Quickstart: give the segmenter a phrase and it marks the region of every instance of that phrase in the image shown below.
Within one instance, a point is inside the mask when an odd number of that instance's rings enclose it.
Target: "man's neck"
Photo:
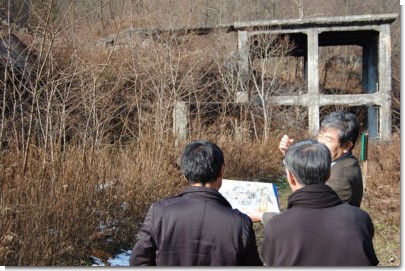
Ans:
[[[217,181],[213,181],[215,182],[199,183],[195,183],[190,186],[199,187],[204,187],[217,190],[218,191],[220,187],[218,186],[219,182]]]
[[[335,163],[346,158],[347,158],[347,157],[352,155],[352,151],[350,151],[346,153],[332,161],[331,165],[333,166]]]

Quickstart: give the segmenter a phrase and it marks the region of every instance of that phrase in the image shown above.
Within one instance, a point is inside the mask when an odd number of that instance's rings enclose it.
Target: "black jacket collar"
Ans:
[[[301,206],[311,208],[326,208],[341,204],[343,203],[338,196],[334,190],[328,186],[324,184],[315,184],[311,185],[308,185],[297,190],[289,196],[288,201],[287,209],[296,206]]]
[[[210,200],[214,200],[232,208],[231,204],[223,197],[221,193],[214,189],[210,188],[195,186],[191,186],[186,188],[178,195],[180,196],[184,196],[188,197],[188,196],[204,198],[209,198]]]

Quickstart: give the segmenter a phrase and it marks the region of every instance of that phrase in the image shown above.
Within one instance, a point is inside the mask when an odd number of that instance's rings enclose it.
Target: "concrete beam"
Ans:
[[[319,106],[338,105],[358,106],[371,105],[380,106],[385,103],[386,96],[378,92],[373,94],[357,94],[335,95],[331,95],[319,94]],[[311,95],[307,94],[302,95],[292,96],[275,96],[269,97],[268,101],[270,105],[283,105],[294,106],[292,105],[301,106],[307,106],[311,100]]]
[[[331,26],[362,25],[376,25],[385,23],[388,24],[392,23],[398,16],[398,14],[371,14],[369,15],[347,16],[324,17],[312,18],[293,19],[279,20],[264,20],[244,22],[235,22],[233,26],[237,30],[252,28],[260,28],[267,27],[276,28],[274,27],[291,29],[296,28],[305,28]]]

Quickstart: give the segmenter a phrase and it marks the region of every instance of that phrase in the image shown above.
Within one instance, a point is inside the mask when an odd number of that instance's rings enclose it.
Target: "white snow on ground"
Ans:
[[[110,266],[129,266],[129,260],[132,250],[120,250],[123,252],[116,255],[112,258],[108,259],[108,264],[109,262]]]
[[[131,250],[121,250],[121,253],[118,254],[107,260],[110,266],[129,266],[129,260],[131,252]],[[92,261],[94,262],[92,266],[105,266],[105,264],[99,259],[97,257],[91,256]]]

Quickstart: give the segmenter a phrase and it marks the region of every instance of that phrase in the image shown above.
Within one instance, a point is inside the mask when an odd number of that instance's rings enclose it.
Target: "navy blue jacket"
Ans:
[[[138,234],[138,239],[132,251],[130,259],[130,265],[191,266],[197,265],[202,266],[236,266],[243,265],[248,266],[263,265],[259,256],[251,219],[246,215],[237,210],[232,208],[228,201],[216,190],[203,187],[188,187],[181,194],[153,203]]]

